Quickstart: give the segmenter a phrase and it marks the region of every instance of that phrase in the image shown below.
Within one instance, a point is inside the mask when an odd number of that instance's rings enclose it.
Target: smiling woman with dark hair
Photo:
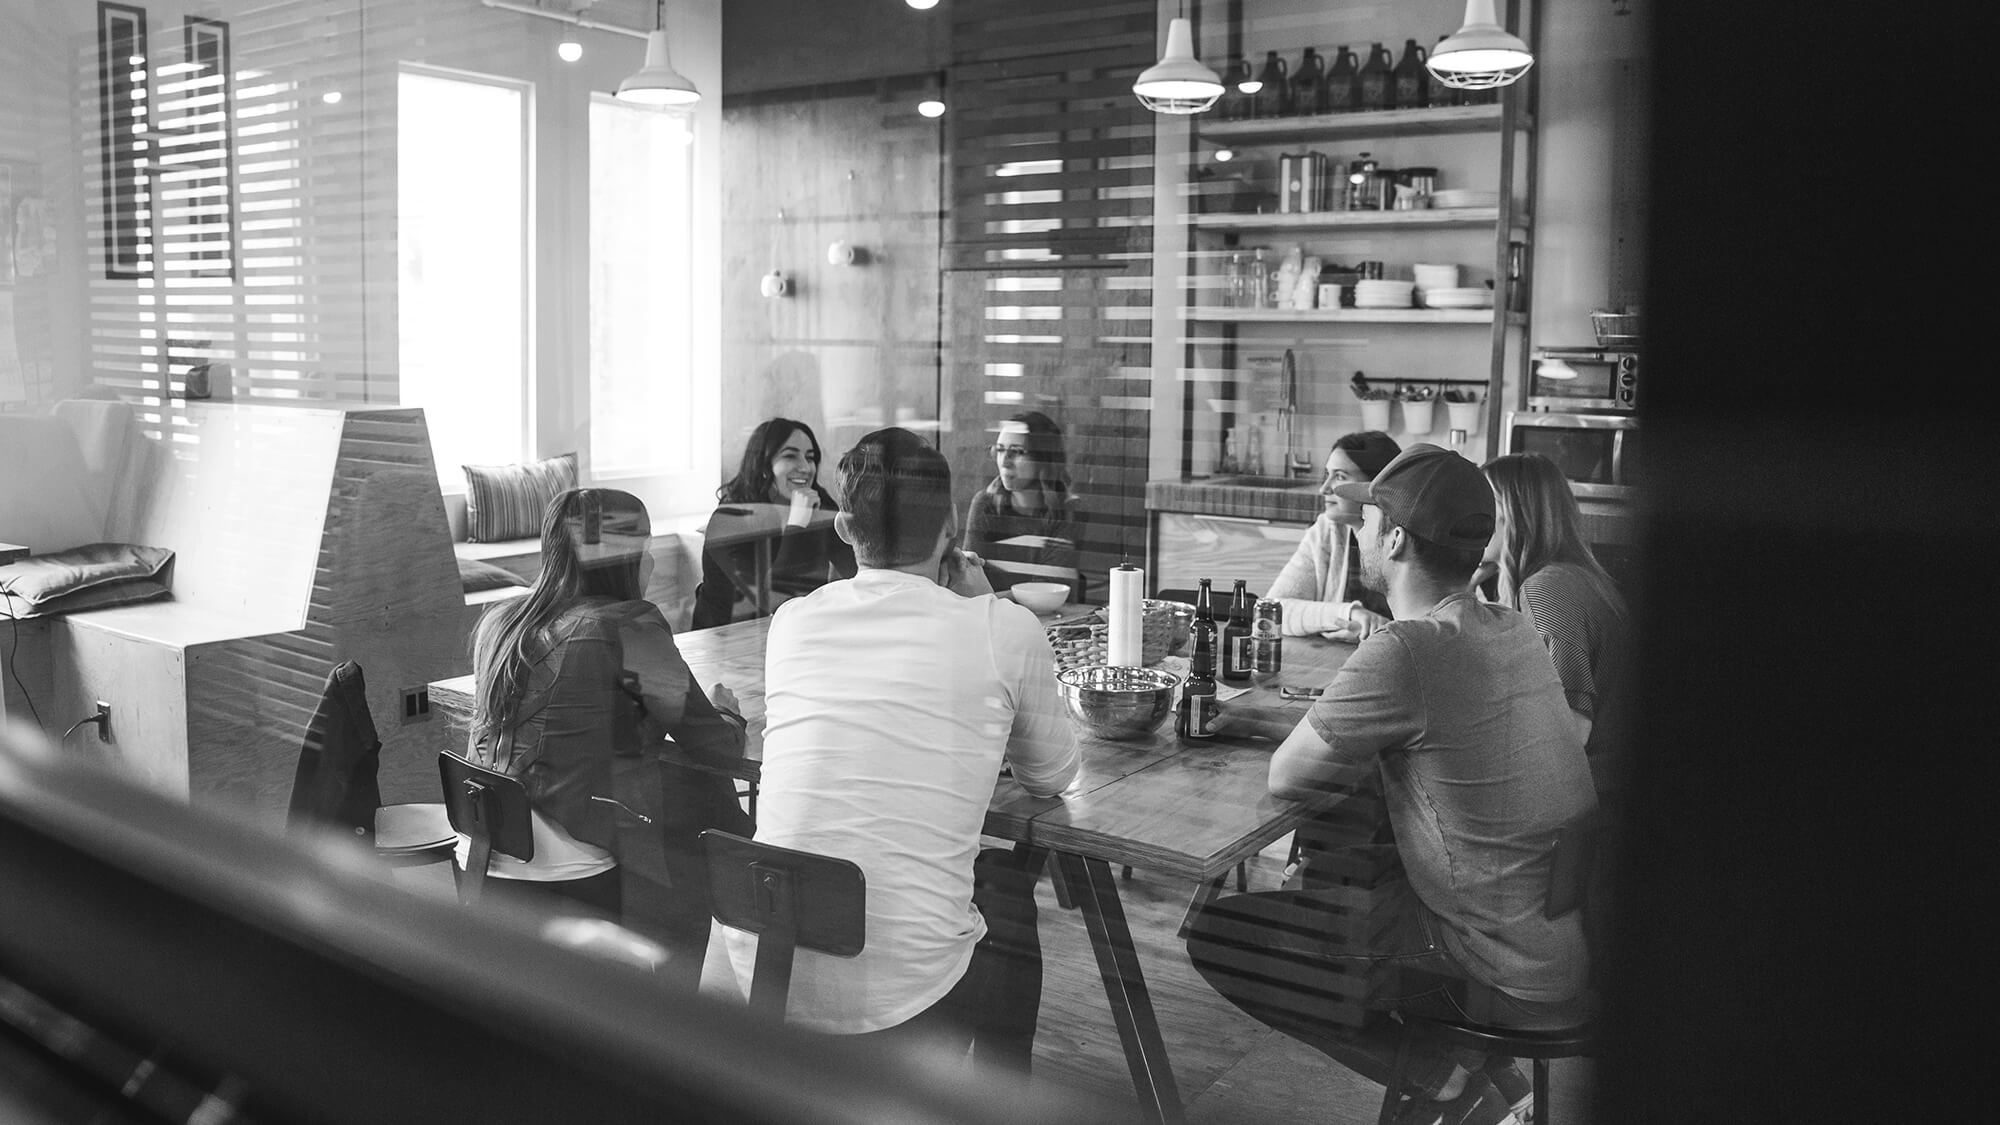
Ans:
[[[817,482],[823,454],[812,429],[803,422],[776,416],[758,425],[747,441],[737,473],[716,491],[724,507],[746,504],[787,505],[790,511],[772,562],[772,590],[787,595],[807,593],[832,579],[852,576],[856,569],[852,550],[826,526],[809,527],[814,511],[838,511],[834,498]],[[722,547],[704,546],[702,580],[696,592],[691,628],[705,628],[730,623],[749,602],[748,592],[753,589],[757,544],[738,542]]]

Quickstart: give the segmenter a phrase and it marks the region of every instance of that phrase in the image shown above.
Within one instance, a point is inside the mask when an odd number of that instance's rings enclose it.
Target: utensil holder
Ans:
[[[1390,401],[1385,399],[1379,400],[1361,400],[1359,404],[1363,430],[1388,432],[1390,423]]]
[[[1477,402],[1446,402],[1446,407],[1450,429],[1462,430],[1470,438],[1477,430],[1481,404]]]
[[[1402,406],[1406,433],[1414,434],[1427,434],[1433,429],[1435,400],[1422,401],[1403,401]]]

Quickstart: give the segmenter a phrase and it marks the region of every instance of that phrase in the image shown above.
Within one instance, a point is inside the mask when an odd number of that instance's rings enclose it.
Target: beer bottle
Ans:
[[[1212,680],[1216,672],[1215,657],[1217,634],[1211,599],[1211,579],[1203,578],[1199,583],[1191,632],[1192,667],[1191,676],[1208,676]]]
[[[1247,593],[1245,580],[1236,579],[1228,620],[1222,631],[1221,676],[1225,680],[1234,682],[1248,680],[1251,670],[1251,660],[1249,648],[1251,605]]]
[[[1206,739],[1214,737],[1214,723],[1219,714],[1219,704],[1216,695],[1215,665],[1216,629],[1213,617],[1209,579],[1201,579],[1197,596],[1195,614],[1191,629],[1192,652],[1191,671],[1184,685],[1176,722],[1176,731],[1183,739]]]

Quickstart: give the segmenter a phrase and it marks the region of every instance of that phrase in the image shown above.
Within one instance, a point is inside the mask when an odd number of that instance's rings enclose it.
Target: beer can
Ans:
[[[1252,671],[1263,675],[1276,674],[1282,670],[1282,605],[1277,599],[1264,598],[1256,603],[1251,636],[1253,652]]]

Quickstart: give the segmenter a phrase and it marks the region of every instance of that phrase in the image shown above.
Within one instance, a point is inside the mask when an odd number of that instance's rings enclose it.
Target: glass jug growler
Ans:
[[[1283,116],[1291,112],[1291,87],[1289,81],[1289,68],[1275,50],[1271,50],[1258,77],[1262,84],[1254,96],[1254,115],[1259,118],[1270,118]]]
[[[1327,112],[1344,112],[1360,108],[1359,91],[1359,63],[1354,53],[1345,45],[1340,45],[1324,82]]]
[[[1369,58],[1359,71],[1360,110],[1385,110],[1393,108],[1394,88],[1394,58],[1382,43],[1377,42],[1371,45]]]
[[[1394,108],[1403,109],[1424,108],[1428,103],[1429,74],[1425,64],[1429,53],[1411,37],[1406,43],[1402,57],[1393,70]]]
[[[1324,112],[1325,90],[1325,70],[1322,57],[1309,45],[1304,50],[1299,70],[1292,74],[1292,113],[1306,115]]]

